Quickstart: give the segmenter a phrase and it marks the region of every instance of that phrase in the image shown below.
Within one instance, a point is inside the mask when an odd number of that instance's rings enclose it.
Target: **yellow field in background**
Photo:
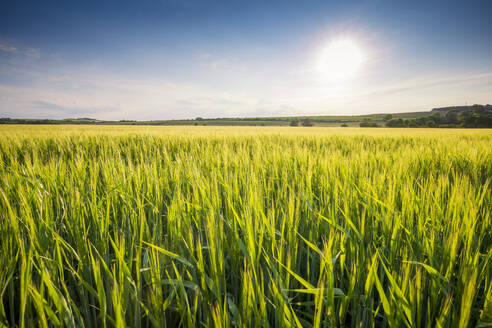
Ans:
[[[322,136],[339,135],[400,136],[454,136],[458,135],[469,136],[492,136],[492,129],[454,129],[432,128],[383,128],[335,127],[278,127],[224,126],[135,126],[110,125],[0,125],[0,136],[4,137],[9,136],[43,136],[66,135],[97,134],[114,135],[137,134],[166,135],[197,136],[215,135],[219,136],[260,135],[318,135]]]

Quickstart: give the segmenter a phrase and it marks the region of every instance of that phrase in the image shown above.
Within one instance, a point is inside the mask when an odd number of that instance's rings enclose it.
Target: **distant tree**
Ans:
[[[383,119],[385,122],[391,120],[393,118],[392,114],[388,114],[386,115],[385,115]]]
[[[472,110],[467,111],[460,113],[459,118],[460,126],[468,128],[492,128],[492,111],[484,109],[484,106],[478,105],[474,105]]]
[[[425,127],[432,128],[438,127],[438,123],[437,125],[436,122],[432,120],[428,120],[425,124]]]
[[[341,124],[341,127],[347,127],[349,126],[345,123]]]
[[[197,121],[201,121],[204,119],[201,117],[196,117],[195,120]]]
[[[429,122],[428,121],[426,125],[431,125],[429,126],[433,127],[440,125],[438,124],[445,123],[444,120],[445,120],[441,114],[439,113],[434,113],[430,115],[429,118],[433,123],[433,124]]]
[[[419,126],[418,125],[415,119],[410,119],[412,120],[407,120],[406,124],[407,122],[406,126],[414,128]]]
[[[445,115],[445,119],[446,123],[451,124],[458,124],[459,122],[459,117],[458,119],[459,113],[457,110],[448,110]]]
[[[472,107],[471,105],[471,110],[474,111],[480,111],[484,109],[484,106],[483,105],[475,104]]]
[[[366,118],[359,124],[361,128],[362,127],[376,127],[380,126],[375,122],[372,122],[370,119]]]
[[[299,125],[299,121],[296,119],[292,120],[291,119],[290,126],[297,126]]]
[[[302,120],[302,126],[306,127],[310,127],[313,126],[313,125],[309,117],[306,117],[306,118]]]
[[[399,118],[394,118],[387,121],[385,125],[388,127],[405,127],[406,124],[405,123],[403,119]]]

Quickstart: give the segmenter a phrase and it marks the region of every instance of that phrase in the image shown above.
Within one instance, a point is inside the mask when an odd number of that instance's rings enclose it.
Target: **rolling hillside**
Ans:
[[[358,126],[362,122],[367,121],[382,125],[389,119],[393,118],[400,119],[414,119],[429,116],[436,113],[443,115],[450,110],[454,110],[461,112],[472,110],[474,106],[453,106],[449,107],[435,108],[430,111],[411,112],[401,113],[383,113],[363,115],[343,116],[294,116],[272,117],[221,118],[202,118],[174,120],[160,120],[142,121],[130,120],[108,121],[91,118],[73,118],[57,120],[49,119],[28,119],[0,118],[0,124],[82,124],[105,125],[185,125],[210,126],[286,126],[293,125],[293,122],[297,122],[296,125],[315,126],[339,126],[343,124],[349,126]],[[492,110],[492,105],[487,105],[482,106],[486,111]]]

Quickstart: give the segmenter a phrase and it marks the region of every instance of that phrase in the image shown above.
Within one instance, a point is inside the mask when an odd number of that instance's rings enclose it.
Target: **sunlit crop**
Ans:
[[[491,223],[492,133],[487,130],[432,130],[269,128],[38,127],[16,126],[0,127],[0,325],[27,327],[67,326],[194,327],[464,327],[492,324],[492,227]]]

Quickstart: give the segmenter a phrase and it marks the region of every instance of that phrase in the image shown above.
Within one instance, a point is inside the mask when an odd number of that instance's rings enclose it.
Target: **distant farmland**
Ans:
[[[24,119],[0,118],[0,124],[66,124],[89,125],[153,125],[174,126],[189,125],[200,126],[300,126],[309,127],[313,126],[326,127],[340,126],[345,127],[355,126],[368,127],[410,127],[414,128],[423,127],[434,127],[455,128],[459,127],[472,128],[492,128],[492,105],[475,105],[471,106],[460,106],[435,108],[431,111],[385,114],[377,114],[346,116],[301,116],[267,117],[223,118],[204,118],[198,117],[193,119],[140,121],[132,120],[107,121],[89,118],[80,118],[56,120],[44,119]]]
[[[211,126],[289,126],[293,120],[297,120],[301,124],[303,120],[308,119],[315,126],[339,126],[344,123],[346,123],[351,126],[355,126],[365,120],[370,120],[384,125],[384,119],[388,114],[371,114],[369,115],[343,116],[296,116],[274,117],[257,117],[235,118],[201,118],[177,120],[163,120],[141,121],[125,120],[113,121],[109,121],[86,118],[79,118],[58,120],[42,119],[16,119],[0,118],[0,124],[75,124],[98,125],[188,125]],[[413,118],[430,115],[432,112],[414,112],[412,113],[407,113],[389,114],[397,118]]]

